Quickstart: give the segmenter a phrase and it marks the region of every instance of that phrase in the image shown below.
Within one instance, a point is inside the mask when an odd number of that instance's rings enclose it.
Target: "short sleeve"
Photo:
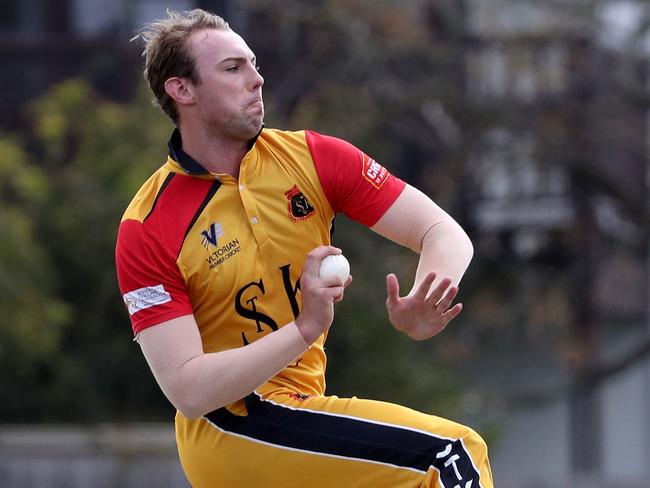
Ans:
[[[394,202],[405,187],[405,182],[394,176],[382,165],[351,144],[340,139],[323,135],[310,131],[305,131],[306,139],[323,190],[334,212],[341,212],[350,218],[369,227],[375,224]]]
[[[191,303],[180,272],[176,263],[176,257],[165,248],[155,234],[149,232],[144,223],[136,220],[125,220],[120,224],[116,248],[116,263],[119,288],[130,317],[134,334],[146,328],[168,320],[192,313]]]

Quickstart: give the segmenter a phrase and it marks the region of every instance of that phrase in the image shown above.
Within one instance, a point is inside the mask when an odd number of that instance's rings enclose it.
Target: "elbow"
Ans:
[[[185,362],[163,381],[158,382],[163,386],[163,391],[168,399],[181,415],[191,420],[200,418],[213,411],[238,399],[233,397],[231,383],[228,379],[229,375],[221,368],[215,368],[215,362],[206,362],[206,356],[202,355]],[[215,376],[221,377],[222,381],[215,383],[210,380]]]
[[[450,219],[445,225],[440,227],[438,235],[431,232],[425,235],[425,239],[430,237],[430,242],[435,244],[438,239],[444,239],[446,249],[454,254],[454,261],[460,265],[465,270],[469,265],[474,255],[474,247],[470,238],[463,228],[457,223]]]
[[[450,219],[446,228],[449,238],[448,243],[453,247],[454,253],[458,256],[459,262],[464,264],[466,268],[470,263],[474,254],[474,247],[470,238],[464,229],[456,222]]]
[[[223,405],[209,402],[207,397],[198,390],[195,385],[186,384],[178,381],[177,383],[163,390],[167,398],[176,410],[188,419],[192,420],[200,418]]]
[[[190,420],[198,419],[202,417],[210,411],[203,409],[195,405],[193,405],[188,402],[172,402],[177,411],[181,414],[186,418]]]
[[[224,405],[208,405],[204,402],[197,401],[196,399],[185,397],[181,399],[177,398],[173,400],[168,395],[168,398],[177,411],[185,417],[190,420],[198,419],[204,416],[208,413]]]
[[[455,237],[450,241],[454,243],[447,249],[453,253],[453,257],[450,256],[451,266],[451,274],[454,283],[458,284],[467,270],[474,255],[474,247],[472,241],[464,230],[459,225],[454,225],[456,232],[452,232]]]
[[[472,242],[468,235],[463,231],[462,246],[463,251],[466,261],[466,266],[470,266],[469,265],[474,255],[474,247]]]

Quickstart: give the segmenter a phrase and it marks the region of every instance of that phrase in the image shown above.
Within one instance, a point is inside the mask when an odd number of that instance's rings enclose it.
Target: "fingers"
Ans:
[[[430,306],[439,307],[445,311],[451,304],[458,292],[458,287],[450,287],[451,283],[451,278],[444,278],[431,292],[426,301]]]
[[[462,310],[463,307],[461,303],[458,303],[448,310],[442,315],[443,323],[445,327],[448,323],[459,315]]]
[[[339,276],[335,275],[331,275],[322,278],[318,277],[321,286],[326,287],[339,287],[344,288],[345,284]]]
[[[441,299],[443,295],[451,283],[451,280],[448,278],[444,278],[437,284],[435,288],[432,289],[426,298],[426,302],[431,305],[435,306]]]
[[[387,300],[387,305],[389,309],[397,305],[399,298],[399,283],[397,278],[395,274],[391,273],[386,276]]]
[[[350,274],[347,279],[343,286],[343,290],[339,295],[334,298],[334,303],[337,303],[343,300],[344,296],[344,290],[348,288],[350,285],[352,281],[352,277]]]
[[[429,272],[425,277],[423,281],[421,282],[413,296],[416,300],[424,301],[426,298],[431,286],[436,278],[436,272]],[[436,287],[436,291],[437,289],[440,287]]]
[[[303,274],[318,274],[319,267],[322,260],[329,255],[338,254],[342,254],[342,250],[336,247],[332,246],[319,246],[308,253],[305,261],[303,267]]]
[[[349,275],[348,278],[344,284],[344,289],[347,289],[350,285],[352,283],[353,279],[352,275]]]
[[[457,317],[461,312],[463,307],[461,303],[456,304],[449,309],[459,290],[458,287],[451,287],[444,296],[436,301],[435,300],[439,295],[438,291],[442,292],[451,282],[451,280],[444,279],[436,288],[430,297],[429,296],[430,302],[437,313],[441,313],[441,318],[444,330],[450,321]]]
[[[462,309],[462,304],[458,304],[451,306],[459,291],[458,286],[450,286],[452,282],[451,278],[444,278],[434,288],[424,302],[434,310],[441,318],[444,328],[452,320],[459,315]],[[431,276],[431,274],[426,277],[421,285],[425,284]],[[421,296],[420,294],[423,287],[417,289],[416,295]]]

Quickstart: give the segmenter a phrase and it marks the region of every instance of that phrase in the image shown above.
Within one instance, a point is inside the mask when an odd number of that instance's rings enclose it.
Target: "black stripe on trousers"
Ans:
[[[445,488],[479,488],[479,475],[461,441],[443,438],[394,426],[381,425],[355,418],[349,418],[311,411],[293,409],[262,400],[254,393],[244,399],[248,410],[248,416],[236,416],[223,407],[204,416],[222,430],[279,446],[312,452],[384,463],[419,471],[425,473],[431,465],[440,472],[440,478]]]

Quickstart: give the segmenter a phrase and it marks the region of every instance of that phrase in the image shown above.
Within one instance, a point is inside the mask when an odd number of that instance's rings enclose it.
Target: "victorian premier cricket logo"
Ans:
[[[225,236],[225,232],[221,223],[215,222],[210,225],[208,229],[201,232],[201,244],[207,249],[212,251],[206,260],[210,268],[213,269],[242,250],[238,238],[231,240],[225,244],[219,245],[219,239]]]
[[[224,236],[224,232],[223,227],[221,223],[213,222],[208,229],[201,232],[202,238],[202,244],[207,250],[211,245],[216,247],[218,243],[218,239]]]

